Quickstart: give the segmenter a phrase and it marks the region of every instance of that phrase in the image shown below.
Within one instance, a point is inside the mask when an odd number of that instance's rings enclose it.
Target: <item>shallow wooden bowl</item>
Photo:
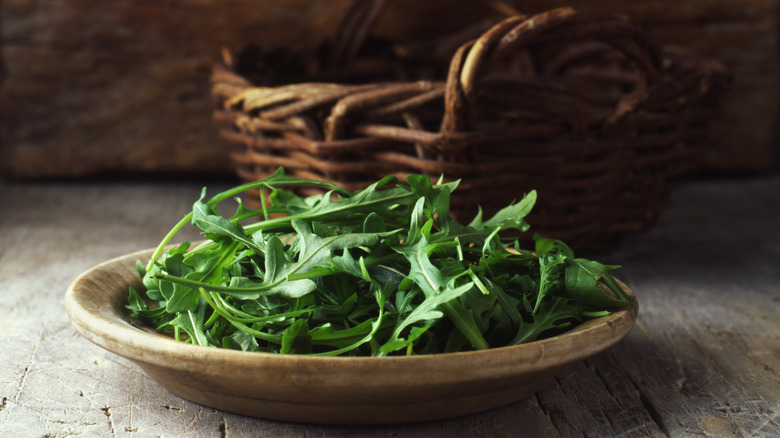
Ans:
[[[136,260],[148,260],[152,251],[146,250],[117,258],[94,267],[75,279],[66,294],[65,303],[70,319],[78,332],[102,348],[135,362],[150,376],[173,393],[193,402],[225,411],[262,418],[295,422],[330,424],[383,424],[418,422],[457,417],[501,407],[529,396],[541,388],[566,366],[606,349],[624,337],[633,327],[638,308],[636,304],[605,317],[590,320],[557,337],[522,345],[479,351],[447,354],[376,358],[318,357],[246,352],[195,346],[145,331],[131,324],[125,308],[129,287],[143,289],[135,267]]]

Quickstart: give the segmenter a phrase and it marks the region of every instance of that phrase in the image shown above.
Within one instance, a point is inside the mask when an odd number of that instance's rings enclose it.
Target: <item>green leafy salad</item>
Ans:
[[[187,343],[248,351],[290,354],[364,356],[414,355],[464,351],[515,345],[555,335],[586,319],[607,315],[612,310],[634,302],[609,272],[616,267],[576,257],[564,242],[535,235],[533,251],[520,248],[517,237],[530,228],[525,219],[537,197],[533,191],[484,220],[481,210],[468,225],[451,218],[449,204],[458,182],[433,184],[427,175],[409,175],[406,185],[389,176],[355,193],[325,182],[288,177],[281,168],[270,177],[231,189],[207,200],[205,188],[193,208],[165,237],[146,266],[137,263],[146,290],[143,294],[131,289],[127,306],[132,317]],[[190,223],[201,229],[206,239],[200,244],[169,245],[178,231]],[[237,195],[250,189],[269,192],[267,206],[255,211],[244,206]],[[329,192],[302,198],[289,189],[295,185],[320,186]],[[233,198],[238,203],[231,217],[218,214],[218,203]]]

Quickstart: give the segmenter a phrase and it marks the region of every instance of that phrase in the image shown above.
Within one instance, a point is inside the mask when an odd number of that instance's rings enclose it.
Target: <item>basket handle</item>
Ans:
[[[341,17],[339,22],[329,40],[330,45],[328,62],[330,67],[348,65],[353,61],[369,35],[381,18],[390,0],[354,0]],[[518,13],[512,4],[506,0],[478,0],[484,3],[486,7],[490,8],[502,16],[511,16]]]
[[[365,41],[369,33],[377,23],[385,8],[387,0],[356,0],[349,7],[342,16],[331,38],[330,66],[338,66],[348,64],[356,57],[357,53]]]
[[[476,99],[481,78],[490,70],[490,66],[523,47],[537,42],[558,41],[576,41],[589,38],[600,40],[616,49],[635,62],[640,79],[634,92],[623,97],[616,107],[613,119],[635,107],[641,100],[649,86],[662,80],[660,50],[647,40],[641,31],[622,16],[581,10],[566,7],[551,10],[531,17],[518,15],[507,18],[495,25],[476,40],[463,44],[453,57],[448,76],[445,95],[445,112],[440,133],[445,134],[463,131],[467,128],[468,108]]]

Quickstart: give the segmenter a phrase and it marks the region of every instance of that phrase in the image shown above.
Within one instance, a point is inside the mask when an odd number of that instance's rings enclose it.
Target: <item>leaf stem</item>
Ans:
[[[284,175],[284,170],[280,167],[275,173],[264,179],[243,184],[222,192],[214,196],[204,204],[209,206],[213,206],[224,200],[240,194],[247,191],[265,187],[272,188],[278,185],[313,185],[325,187],[343,196],[351,197],[353,193],[335,184],[323,181],[288,177]],[[146,269],[151,271],[154,261],[161,256],[165,248],[173,238],[185,225],[191,221],[193,217],[193,213],[189,212],[170,230],[159,244],[147,265]]]

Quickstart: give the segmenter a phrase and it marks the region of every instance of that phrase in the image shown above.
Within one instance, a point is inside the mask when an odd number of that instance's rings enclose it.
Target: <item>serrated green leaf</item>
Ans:
[[[176,317],[172,320],[170,324],[183,330],[188,334],[193,344],[204,346],[208,346],[209,344],[207,337],[203,329],[205,310],[205,306],[199,306],[198,310],[194,312],[190,310],[179,312]]]
[[[306,354],[311,352],[311,337],[309,333],[309,327],[306,319],[298,319],[283,332],[280,353],[283,354]]]
[[[406,328],[414,324],[421,322],[436,320],[440,319],[445,314],[439,308],[445,307],[473,287],[471,283],[456,287],[449,286],[439,293],[427,296],[425,300],[419,305],[405,318],[398,323],[395,328],[391,339],[388,341],[389,345],[396,345],[395,342],[399,340],[402,333]],[[383,353],[388,353],[392,346],[382,347]]]
[[[532,190],[522,198],[520,202],[508,206],[501,209],[492,217],[484,222],[482,219],[482,212],[480,208],[477,215],[469,225],[471,227],[478,230],[492,230],[496,228],[506,229],[515,229],[524,232],[530,227],[524,219],[531,211],[537,199],[537,194],[535,190]]]
[[[527,323],[522,323],[515,337],[508,345],[515,345],[537,340],[542,333],[550,330],[561,329],[569,325],[572,320],[577,320],[581,319],[581,313],[575,308],[570,307],[566,305],[567,299],[558,297],[552,300],[543,302],[540,307],[538,312],[532,315],[533,322]]]
[[[330,183],[286,176],[281,168],[270,177],[224,191],[208,199],[205,188],[189,213],[164,237],[148,264],[137,266],[147,292],[145,298],[133,290],[128,296],[128,310],[157,328],[187,333],[188,342],[251,351],[269,351],[294,354],[353,355],[425,354],[488,348],[555,334],[579,319],[602,316],[615,302],[626,303],[632,300],[608,271],[615,268],[576,258],[565,242],[536,236],[535,253],[521,249],[517,240],[511,240],[499,231],[511,229],[527,230],[525,219],[537,197],[534,191],[484,221],[481,210],[468,226],[450,217],[450,200],[458,182],[432,184],[429,175],[411,175],[405,185],[388,176],[360,191],[347,191]],[[201,228],[208,240],[191,250],[188,243],[168,249],[171,239],[189,222]],[[271,202],[258,210],[247,209],[237,197],[243,190],[262,190]],[[303,198],[287,186],[318,186],[330,192]],[[229,219],[218,214],[218,203],[236,198],[238,207]],[[157,302],[153,307],[146,306],[146,300]]]
[[[566,289],[569,295],[577,301],[586,305],[594,307],[604,307],[608,308],[623,307],[632,303],[631,299],[622,299],[617,296],[613,297],[607,294],[607,290],[603,286],[601,281],[610,269],[614,269],[614,266],[604,265],[598,262],[580,258],[567,261],[565,272]]]

